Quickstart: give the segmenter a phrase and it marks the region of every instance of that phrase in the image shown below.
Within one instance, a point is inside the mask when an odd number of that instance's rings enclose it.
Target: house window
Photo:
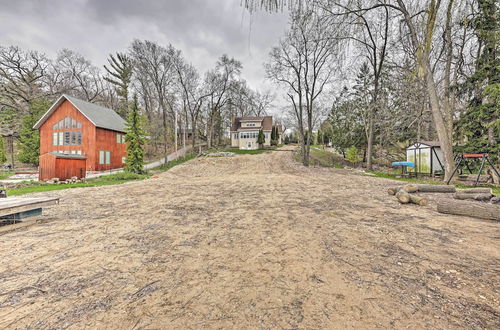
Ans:
[[[122,157],[122,164],[126,164],[126,157]]]
[[[235,133],[234,135],[234,139],[238,139],[238,133]]]
[[[109,165],[110,163],[110,151],[99,151],[99,164],[102,165]]]

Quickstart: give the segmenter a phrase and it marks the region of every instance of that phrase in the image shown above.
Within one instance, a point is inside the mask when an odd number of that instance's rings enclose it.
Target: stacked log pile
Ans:
[[[500,196],[495,196],[490,188],[471,188],[458,191],[454,194],[454,200],[447,200],[439,201],[437,207],[438,212],[449,214],[469,216],[483,219],[496,220],[500,220]]]
[[[409,184],[408,185],[389,188],[387,193],[390,195],[394,195],[400,203],[404,204],[411,203],[419,205],[424,206],[428,205],[428,199],[414,194],[419,191],[419,185]]]
[[[428,199],[424,197],[416,195],[415,193],[453,193],[454,199],[449,199],[439,200],[437,206],[438,212],[442,213],[475,217],[483,219],[500,220],[500,196],[494,196],[490,188],[473,188],[460,190],[456,190],[455,186],[451,185],[437,185],[415,184],[406,184],[408,185],[392,187],[388,189],[388,194],[395,196],[400,203],[405,204],[411,203],[423,206],[428,205]]]

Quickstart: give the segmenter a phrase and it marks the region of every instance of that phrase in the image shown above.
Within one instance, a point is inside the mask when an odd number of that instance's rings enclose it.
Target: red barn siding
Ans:
[[[47,153],[40,156],[40,165],[39,180],[44,181],[49,180],[53,178],[59,178],[60,180],[64,180],[69,179],[74,176],[81,178],[85,177],[86,171],[86,159],[61,158],[51,153]]]
[[[64,180],[69,179],[74,176],[78,178],[84,178],[86,174],[86,159],[78,159],[58,158],[56,157],[55,163],[55,167],[56,177],[60,179],[60,180]]]
[[[79,111],[68,101],[64,101],[40,127],[40,155],[54,151],[81,150],[83,155],[87,156],[87,171],[95,170],[95,141],[96,127]],[[53,146],[53,132],[63,132],[66,131],[82,131],[82,145],[73,145]],[[55,130],[53,129],[53,125],[68,116],[82,123],[82,128]]]
[[[66,100],[54,111],[40,127],[40,165],[40,173],[47,171],[42,163],[42,156],[45,154],[60,151],[82,150],[82,155],[87,156],[86,165],[86,171],[101,171],[123,167],[122,158],[126,156],[126,144],[118,144],[116,134],[123,134],[125,133],[99,128],[98,128],[67,100]],[[67,131],[82,131],[82,141],[81,145],[73,145],[53,146],[53,132],[65,132]],[[66,117],[70,117],[83,124],[82,128],[62,129],[53,130],[53,125]],[[110,164],[99,164],[99,151],[110,151]],[[70,165],[71,162],[67,162],[61,161],[60,165],[65,164]],[[49,173],[53,175],[49,178],[58,177],[55,173]],[[47,166],[52,167],[57,166],[47,163]],[[50,160],[44,160],[46,163]],[[44,173],[43,177],[46,177]]]
[[[54,155],[50,153],[45,153],[40,156],[39,160],[39,180],[43,181],[48,180],[49,180],[56,177],[55,168],[55,155]]]
[[[117,134],[124,134],[124,133],[108,130],[100,128],[96,128],[96,152],[95,167],[97,171],[109,170],[110,169],[120,168],[124,166],[122,163],[122,157],[126,157],[126,144],[121,144],[117,143]],[[99,165],[99,151],[110,151],[110,165]]]

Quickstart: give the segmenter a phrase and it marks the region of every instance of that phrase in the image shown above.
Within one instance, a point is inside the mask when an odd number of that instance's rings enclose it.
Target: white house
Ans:
[[[263,117],[233,117],[230,133],[231,139],[231,147],[242,149],[258,149],[259,145],[257,142],[259,131],[262,130],[264,134],[265,138],[264,146],[271,146],[271,134],[273,126],[273,120],[272,116],[265,116]],[[278,132],[278,144],[281,144],[282,126],[280,125],[276,125]]]

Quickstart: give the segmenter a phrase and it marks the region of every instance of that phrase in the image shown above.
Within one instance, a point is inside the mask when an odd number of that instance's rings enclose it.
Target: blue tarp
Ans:
[[[392,166],[406,166],[410,167],[415,168],[415,164],[413,162],[407,161],[400,161],[398,162],[392,162]]]

